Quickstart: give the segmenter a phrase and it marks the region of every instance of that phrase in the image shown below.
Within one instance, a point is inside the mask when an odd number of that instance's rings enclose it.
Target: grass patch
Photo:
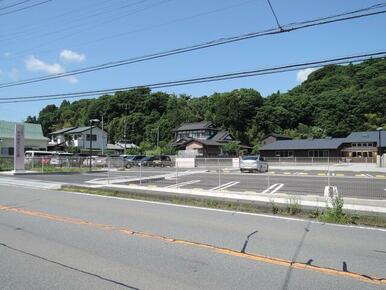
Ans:
[[[221,209],[252,213],[272,214],[282,216],[295,216],[301,218],[310,219],[328,223],[363,225],[386,228],[386,216],[381,214],[367,215],[360,215],[348,214],[343,212],[343,201],[338,200],[330,207],[323,211],[319,209],[306,210],[301,207],[298,199],[294,198],[289,200],[285,207],[278,206],[273,200],[265,205],[260,205],[236,201],[227,201],[202,198],[197,198],[186,196],[175,196],[160,194],[134,193],[115,190],[111,190],[87,188],[72,186],[65,186],[61,189],[64,191],[78,192],[98,195],[119,197],[124,198],[151,201],[156,201],[168,203],[194,206],[208,208]]]
[[[3,158],[5,159],[1,158],[0,159],[0,171],[8,171],[13,170],[14,165],[13,163],[13,159]]]
[[[69,167],[61,167],[49,166],[45,166],[43,167],[37,167],[30,169],[33,171],[45,173],[70,173],[75,172],[73,173],[82,172],[88,172],[89,170],[89,168]]]

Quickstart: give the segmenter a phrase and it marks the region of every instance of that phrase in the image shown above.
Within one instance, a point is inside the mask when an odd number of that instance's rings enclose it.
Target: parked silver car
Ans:
[[[267,162],[266,162],[264,158],[258,155],[256,156],[246,156],[240,157],[240,171],[243,172],[249,171],[250,172],[268,172],[269,167]]]

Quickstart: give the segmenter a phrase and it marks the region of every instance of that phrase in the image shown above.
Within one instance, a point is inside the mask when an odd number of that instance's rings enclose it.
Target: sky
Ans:
[[[43,0],[31,0],[19,5],[22,0],[0,0],[0,84],[40,76],[53,74],[114,61],[196,44],[216,39],[275,27],[276,23],[266,0],[72,0],[54,0],[11,14],[5,13],[19,8],[43,2]],[[386,14],[305,29],[288,33],[261,37],[150,61],[63,78],[8,88],[0,88],[0,97],[18,97],[102,89],[137,85],[268,67],[383,50],[386,46],[385,28]],[[161,89],[169,93],[186,94],[195,97],[242,88],[255,88],[265,97],[277,91],[285,92],[300,84],[312,70],[304,70],[247,78]],[[362,8],[382,2],[359,0],[342,1],[330,0],[271,0],[279,21],[283,24],[322,17]],[[0,104],[0,120],[23,121],[29,115],[37,115],[42,108],[49,104],[60,105],[62,100],[23,103]]]

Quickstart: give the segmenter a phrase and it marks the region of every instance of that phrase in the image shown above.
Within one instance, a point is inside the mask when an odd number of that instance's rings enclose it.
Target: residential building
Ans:
[[[25,150],[37,150],[46,151],[49,139],[43,136],[42,128],[40,124],[22,123],[24,126],[24,136]],[[0,121],[0,155],[4,156],[9,156],[14,154],[14,143],[15,129],[15,125],[20,123],[13,122],[7,121]]]
[[[191,156],[214,157],[223,155],[223,147],[227,142],[237,140],[228,132],[216,127],[213,123],[204,121],[205,122],[187,123],[183,124],[179,127],[173,130],[175,134],[175,139],[172,145],[175,147],[179,155],[186,156]]]
[[[90,145],[90,140],[91,126],[85,127],[74,127],[64,128],[51,133],[49,135],[51,139],[48,145],[51,150],[64,150],[65,148],[72,147],[79,148],[80,150],[85,149],[89,149]],[[107,147],[107,132],[96,126],[92,126],[92,149],[102,149]]]
[[[327,157],[343,158],[350,161],[367,161],[376,162],[379,148],[379,131],[368,131],[366,132],[353,132],[345,138],[332,138],[314,139],[284,140],[280,140],[264,145],[260,149],[260,154],[264,157]],[[386,151],[386,132],[381,131],[381,151],[383,155]]]

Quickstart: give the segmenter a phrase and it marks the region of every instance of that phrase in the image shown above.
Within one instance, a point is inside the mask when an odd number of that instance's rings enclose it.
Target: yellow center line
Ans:
[[[54,215],[48,213],[7,206],[0,204],[0,210],[10,212],[14,212],[20,214],[71,224],[82,225],[103,230],[118,232],[125,235],[158,240],[166,242],[210,250],[217,253],[221,254],[270,264],[280,266],[303,270],[307,270],[328,275],[339,276],[345,277],[368,283],[382,285],[386,285],[386,278],[379,278],[353,272],[339,270],[332,268],[316,266],[300,262],[257,254],[245,253],[230,249],[208,244],[186,240],[173,238],[151,233],[131,230],[127,228],[116,227],[112,225],[96,223],[76,218]]]

